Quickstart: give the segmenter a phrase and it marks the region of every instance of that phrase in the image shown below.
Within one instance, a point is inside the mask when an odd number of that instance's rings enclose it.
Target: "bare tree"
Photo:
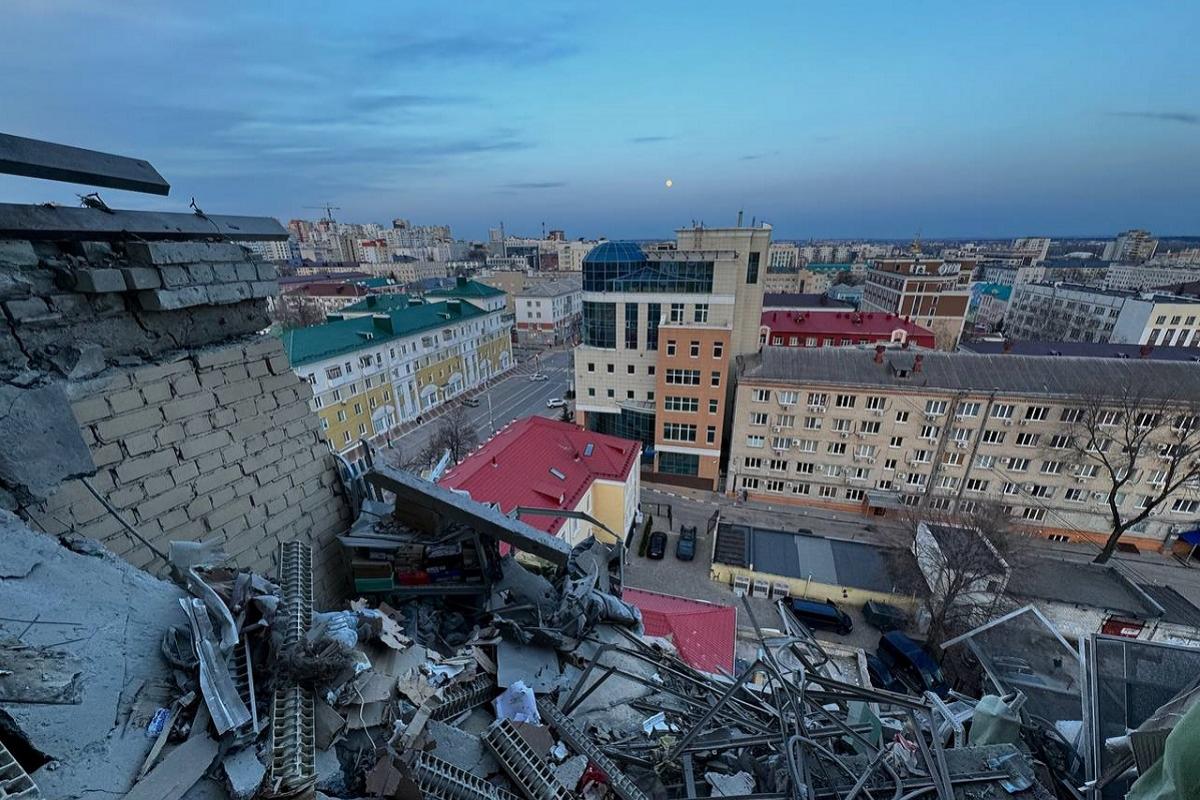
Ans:
[[[479,443],[478,433],[472,424],[465,408],[460,405],[451,410],[437,425],[433,435],[422,449],[418,461],[423,467],[429,467],[436,463],[446,451],[449,451],[452,462],[462,461]]]
[[[317,303],[306,297],[285,294],[277,297],[271,311],[271,317],[273,321],[284,329],[288,329],[311,326],[325,321],[325,314]]]
[[[1092,467],[1105,486],[1104,492],[1111,530],[1094,563],[1106,563],[1115,551],[1122,535],[1145,520],[1184,487],[1195,487],[1200,478],[1200,401],[1174,399],[1160,387],[1126,385],[1105,393],[1086,397],[1081,407],[1069,409],[1064,414],[1064,432],[1073,461],[1078,468]],[[1127,495],[1136,486],[1142,486],[1138,503],[1122,508]]]
[[[1009,519],[999,504],[980,503],[968,511],[946,511],[931,509],[910,509],[900,517],[896,544],[913,556],[897,554],[892,569],[899,590],[917,596],[920,612],[928,624],[926,637],[935,653],[941,642],[986,622],[1009,603],[1004,588],[1020,554]],[[940,528],[933,544],[921,534],[934,528]]]

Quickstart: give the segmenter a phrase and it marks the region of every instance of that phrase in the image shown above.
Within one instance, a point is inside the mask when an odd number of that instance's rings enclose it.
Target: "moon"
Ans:
[[[673,180],[669,178],[665,180],[665,187],[669,189],[673,186]]]

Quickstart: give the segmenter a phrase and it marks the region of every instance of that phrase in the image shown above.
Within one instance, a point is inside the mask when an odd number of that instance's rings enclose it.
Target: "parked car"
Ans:
[[[567,405],[566,401],[560,398],[551,398],[546,401],[546,408],[561,408]]]
[[[668,536],[664,531],[653,531],[650,535],[647,553],[647,557],[651,559],[660,560],[664,557],[667,546]]]
[[[676,548],[676,556],[679,560],[690,561],[694,559],[696,550],[697,530],[696,526],[682,526],[680,532]]]
[[[896,678],[889,667],[877,656],[873,654],[866,654],[865,658],[869,678],[874,688],[901,693],[907,693],[907,688],[903,682]]]
[[[812,628],[831,630],[842,635],[850,633],[853,629],[853,620],[831,600],[819,601],[794,598],[787,601],[787,608],[797,620]]]
[[[548,376],[542,373],[535,372],[530,375],[529,380],[532,381],[548,381]]]
[[[864,603],[863,608],[863,615],[867,622],[882,632],[886,632],[904,628],[908,621],[908,616],[905,611],[895,606],[877,601],[872,600]]]
[[[944,698],[950,689],[940,668],[931,656],[915,641],[899,631],[886,632],[880,639],[877,649],[877,655],[892,671],[901,680],[917,693],[932,691]]]
[[[480,400],[475,397],[469,397],[464,400],[463,403],[465,406],[474,408],[480,406]]]

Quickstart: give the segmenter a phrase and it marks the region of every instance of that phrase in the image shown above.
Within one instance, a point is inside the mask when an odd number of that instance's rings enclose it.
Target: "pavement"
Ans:
[[[435,432],[440,418],[462,405],[465,399],[473,397],[481,401],[477,407],[465,407],[469,424],[476,430],[480,444],[507,424],[517,419],[537,415],[558,419],[562,409],[546,408],[546,400],[564,396],[573,378],[571,350],[561,349],[544,351],[537,359],[524,361],[502,376],[423,415],[421,423],[409,425],[394,436],[391,445],[384,444],[378,450],[388,462],[394,464],[421,451]],[[531,381],[530,376],[535,370],[547,376],[546,381]]]

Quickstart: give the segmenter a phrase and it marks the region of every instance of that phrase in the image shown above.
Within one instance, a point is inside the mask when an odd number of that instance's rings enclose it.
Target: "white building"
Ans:
[[[582,304],[582,283],[580,279],[569,278],[564,280],[531,283],[515,295],[516,330],[518,342],[528,345],[552,345],[576,342],[578,338]]]
[[[1141,293],[1125,290],[1107,290],[1062,283],[1022,284],[1014,288],[1005,321],[1005,333],[1013,338],[1024,339],[1180,346],[1200,346],[1200,298],[1152,292]]]

